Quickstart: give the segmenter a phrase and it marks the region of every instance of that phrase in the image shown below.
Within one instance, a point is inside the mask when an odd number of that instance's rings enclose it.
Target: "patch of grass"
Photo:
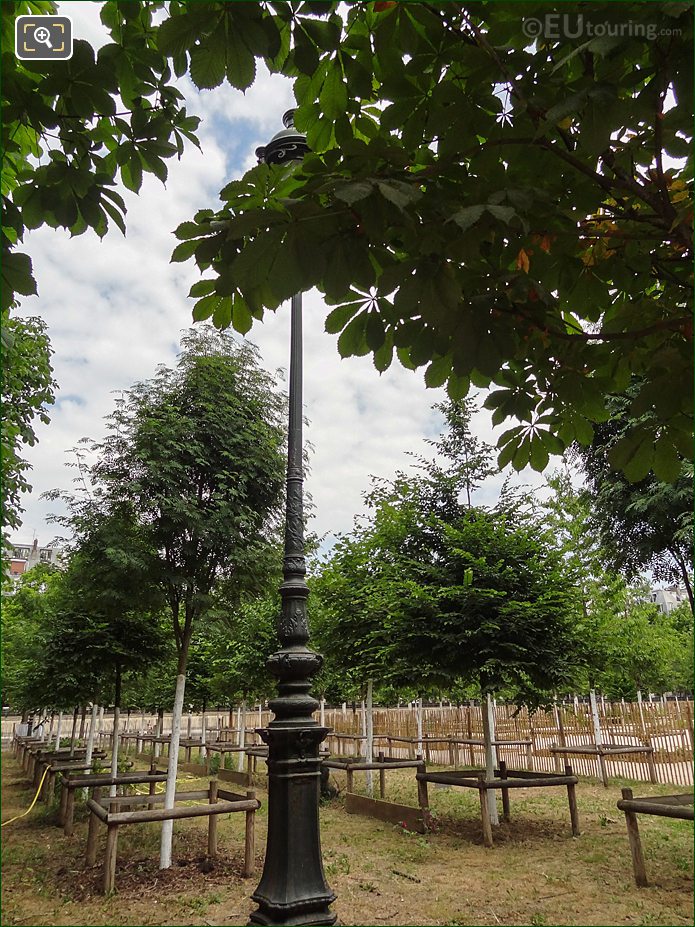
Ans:
[[[350,858],[344,853],[337,854],[333,851],[328,850],[324,852],[324,869],[327,876],[342,874],[348,875],[351,869]]]
[[[483,847],[477,792],[471,790],[430,788],[429,797],[439,828],[423,836],[366,817],[346,814],[342,798],[320,808],[321,834],[327,880],[338,897],[333,909],[343,925],[374,924],[377,916],[390,915],[383,923],[400,925],[504,927],[595,924],[669,925],[692,922],[692,839],[688,823],[654,818],[640,821],[651,888],[645,891],[634,886],[624,821],[615,808],[620,790],[615,782],[605,791],[601,785],[582,780],[578,789],[581,837],[571,839],[565,790],[518,790],[511,795],[512,822],[495,829],[493,850]],[[257,884],[265,845],[266,794],[259,789],[264,814],[257,817],[256,841],[258,864],[253,880],[242,879],[244,814],[223,815],[219,821],[220,868],[206,875],[199,871],[196,860],[205,854],[207,822],[203,818],[175,822],[174,866],[164,874],[157,871],[160,826],[156,824],[123,827],[119,836],[117,895],[111,900],[94,893],[100,872],[83,870],[86,823],[76,814],[76,836],[68,841],[35,810],[20,822],[3,830],[4,923],[25,927],[29,924],[90,925],[94,927],[136,927],[175,924],[197,927],[206,921],[237,927],[247,923],[253,904],[248,897]],[[25,810],[33,795],[24,785],[16,763],[8,759],[3,770],[4,818]],[[413,770],[392,770],[387,774],[387,798],[415,807],[418,801]],[[671,794],[674,787],[640,783],[639,795]],[[207,779],[182,777],[182,788],[203,788]],[[99,834],[98,864],[103,863],[104,829]],[[217,904],[225,920],[205,911]]]

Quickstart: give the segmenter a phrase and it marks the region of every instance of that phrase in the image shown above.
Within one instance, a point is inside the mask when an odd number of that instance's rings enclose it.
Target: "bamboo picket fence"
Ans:
[[[693,700],[610,702],[600,699],[597,705],[603,746],[652,746],[653,768],[658,782],[679,786],[693,786]],[[589,703],[575,700],[557,704],[552,710],[532,713],[508,704],[495,704],[494,709],[498,756],[511,768],[553,772],[559,767],[550,747],[593,747],[597,742]],[[422,708],[424,744],[422,749],[428,762],[437,765],[484,766],[483,744],[464,741],[483,741],[482,706],[469,704],[461,706],[435,706]],[[416,755],[417,718],[415,705],[397,708],[375,708],[372,713],[376,750],[401,759]],[[365,723],[360,705],[325,709],[325,723],[332,731],[326,742],[332,753],[363,754]],[[649,781],[652,770],[646,753],[604,757],[608,777]],[[237,741],[237,713],[222,710],[206,712],[206,740]],[[133,711],[129,717],[122,712],[121,732],[155,731],[158,716]],[[578,755],[566,756],[577,775],[601,779],[598,756]],[[273,716],[258,706],[247,710],[247,743],[254,742],[253,729],[267,725]],[[201,737],[202,722],[200,713],[182,718],[182,737]],[[10,740],[18,717],[2,718],[2,740]],[[113,730],[113,717],[104,716],[102,730],[104,736]],[[63,718],[62,736],[69,736],[72,717]],[[164,735],[171,731],[171,714],[164,714]],[[352,739],[340,739],[339,734],[352,735]],[[388,743],[385,738],[404,738]],[[461,741],[452,747],[450,741]]]
[[[611,702],[599,700],[598,707],[602,744],[607,747],[644,746],[653,748],[653,759],[657,782],[688,787],[693,784],[693,704],[692,700],[625,702]],[[530,714],[527,709],[505,704],[495,704],[496,741],[516,741],[521,743],[498,744],[498,755],[511,768],[527,768],[530,753],[532,768],[537,771],[554,772],[558,763],[550,748],[554,745],[565,747],[593,747],[596,743],[590,705],[582,701],[559,704],[551,711]],[[436,743],[436,737],[483,741],[482,709],[480,705],[423,707],[423,724],[424,746],[432,763],[446,765],[452,760],[448,743]],[[379,743],[380,735],[415,739],[418,733],[415,707],[387,709],[374,709],[373,720],[377,749],[383,749]],[[604,757],[609,777],[649,781],[651,773],[647,753]],[[337,732],[361,736],[364,731],[361,709],[327,709],[325,722]],[[572,755],[567,758],[578,775],[601,779],[598,756]],[[481,745],[461,744],[458,748],[460,765],[484,766],[484,751]],[[392,756],[405,757],[412,752],[405,743],[399,745],[394,742],[391,746]],[[531,742],[530,752],[524,743]]]

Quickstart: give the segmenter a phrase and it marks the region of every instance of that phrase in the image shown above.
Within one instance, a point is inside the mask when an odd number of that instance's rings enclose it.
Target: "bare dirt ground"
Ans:
[[[511,794],[512,823],[496,828],[494,849],[483,848],[476,793],[430,787],[430,801],[436,820],[436,831],[424,837],[369,818],[347,815],[339,798],[320,809],[326,879],[338,896],[334,909],[343,925],[567,925],[609,927],[616,925],[674,925],[693,924],[693,827],[687,822],[644,816],[639,817],[650,887],[635,888],[623,816],[616,808],[621,783],[615,780],[609,789],[582,780],[577,790],[582,836],[571,838],[565,789],[521,790]],[[86,818],[81,813],[73,837],[68,839],[53,823],[53,813],[39,804],[30,814],[2,830],[2,925],[114,925],[203,925],[223,927],[246,924],[262,865],[266,819],[265,807],[257,817],[257,875],[243,880],[243,815],[224,816],[219,825],[220,858],[211,872],[200,871],[206,844],[206,823],[196,818],[176,823],[173,869],[161,873],[157,868],[160,825],[152,824],[120,828],[116,894],[107,899],[98,894],[102,868],[85,868]],[[2,770],[3,821],[26,809],[33,796],[15,760],[5,755]],[[416,790],[412,770],[389,773],[388,798],[415,805]],[[670,794],[678,788],[636,783],[636,795]],[[98,862],[103,861],[104,828]]]

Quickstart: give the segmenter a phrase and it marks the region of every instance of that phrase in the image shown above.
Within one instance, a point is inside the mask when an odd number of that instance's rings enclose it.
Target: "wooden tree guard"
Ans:
[[[509,789],[535,788],[566,785],[573,837],[580,835],[576,793],[577,777],[573,775],[571,766],[566,765],[564,775],[530,772],[526,770],[508,770],[504,761],[500,761],[495,777],[487,780],[485,771],[476,769],[455,770],[433,773],[424,771],[417,773],[418,787],[418,797],[424,820],[428,821],[429,807],[427,784],[431,782],[466,788],[478,788],[479,794],[484,846],[493,847],[493,832],[487,797],[488,790],[501,789],[502,795],[504,821],[510,821],[510,808]]]
[[[90,815],[86,853],[87,866],[95,866],[98,822],[105,824],[107,828],[107,837],[104,864],[103,893],[107,895],[114,892],[118,841],[118,828],[122,825],[208,816],[208,849],[210,857],[217,853],[217,815],[227,813],[246,812],[244,878],[253,875],[255,857],[254,830],[255,812],[261,807],[253,791],[247,791],[246,797],[220,789],[216,780],[212,780],[208,789],[176,793],[175,800],[187,802],[205,800],[207,804],[189,805],[170,808],[156,808],[152,806],[164,802],[165,795],[130,796],[108,797],[102,801],[96,797],[87,801]],[[119,807],[143,804],[148,806],[141,810],[118,811]],[[96,790],[99,794],[102,787],[98,785]]]
[[[617,802],[618,809],[624,812],[632,860],[635,882],[638,887],[646,887],[648,883],[637,818],[639,813],[692,821],[694,819],[693,794],[689,793],[635,799],[631,788],[622,788],[622,799]]]
[[[606,758],[613,756],[620,756],[632,754],[642,754],[646,756],[649,767],[650,777],[650,782],[657,783],[656,769],[654,759],[654,748],[650,745],[641,745],[617,744],[605,745],[601,744],[562,746],[553,743],[549,749],[557,759],[561,756],[581,756],[585,755],[598,756],[602,782],[605,788],[609,786],[606,765]]]
[[[76,789],[94,789],[98,787],[115,785],[119,787],[138,784],[149,784],[150,794],[154,794],[155,785],[159,782],[166,782],[167,773],[156,773],[156,764],[152,763],[149,773],[129,773],[113,776],[109,773],[80,776],[61,773],[61,802],[58,817],[58,823],[63,826],[65,836],[71,836],[73,832],[75,793]]]
[[[426,772],[426,765],[421,759],[413,760],[399,760],[386,757],[380,752],[377,760],[370,762],[356,762],[333,758],[324,759],[323,764],[326,768],[346,771],[347,780],[345,809],[347,813],[364,815],[395,824],[405,824],[406,829],[425,834],[427,827],[421,809],[386,801],[386,773],[388,769],[411,768]],[[354,794],[354,772],[364,772],[379,770],[379,785],[380,799]]]

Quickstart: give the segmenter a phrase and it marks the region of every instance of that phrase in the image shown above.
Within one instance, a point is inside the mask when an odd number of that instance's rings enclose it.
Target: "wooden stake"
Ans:
[[[486,793],[488,791],[479,784],[479,795],[483,833],[483,841],[485,846],[489,848],[493,846],[492,825],[490,814],[489,805]],[[485,773],[481,772],[478,777],[481,783],[485,781]]]
[[[386,772],[385,768],[379,769],[380,798],[385,800],[386,792]],[[378,760],[380,763],[384,763],[385,757],[382,750],[378,755]]]
[[[418,803],[420,808],[423,813],[423,821],[427,824],[429,812],[428,789],[428,784],[426,780],[417,779],[418,799]],[[426,774],[426,764],[423,762],[418,768],[418,773]]]
[[[75,789],[67,787],[67,782],[64,782],[63,786],[63,790],[66,794],[64,822],[64,829],[63,827],[64,836],[68,837],[72,836],[73,829],[75,798]]]
[[[253,875],[255,864],[255,810],[250,810],[246,812],[245,831],[245,858],[243,874],[244,877],[249,877]],[[246,795],[247,799],[255,801],[256,795],[255,790],[247,790]]]
[[[637,818],[637,815],[632,811],[624,810],[626,824],[632,859],[635,881],[638,887],[646,887],[648,884]],[[631,788],[623,788],[621,791],[623,800],[631,800],[634,796]]]
[[[573,784],[567,784],[568,801],[571,820],[572,835],[576,837],[580,836],[578,809],[576,795],[576,786]],[[565,763],[565,776],[573,776],[572,766]]]
[[[217,854],[217,835],[218,815],[214,814],[209,816],[208,831],[208,856],[213,859]],[[209,804],[217,804],[218,781],[214,779],[210,781],[209,796]]]
[[[509,789],[503,787],[502,790],[503,820],[508,823],[510,822],[510,806]],[[506,762],[499,760],[499,767],[500,779],[506,779],[508,775],[507,770]]]
[[[90,809],[86,855],[86,866],[93,867],[96,862],[97,841],[99,824],[100,822],[96,814]],[[101,795],[101,787],[96,787],[93,792],[94,801],[99,802]]]
[[[117,855],[118,835],[118,824],[108,824],[104,868],[104,879],[103,886],[105,895],[111,894],[115,888],[115,879]],[[109,812],[117,810],[117,806],[112,804]]]

